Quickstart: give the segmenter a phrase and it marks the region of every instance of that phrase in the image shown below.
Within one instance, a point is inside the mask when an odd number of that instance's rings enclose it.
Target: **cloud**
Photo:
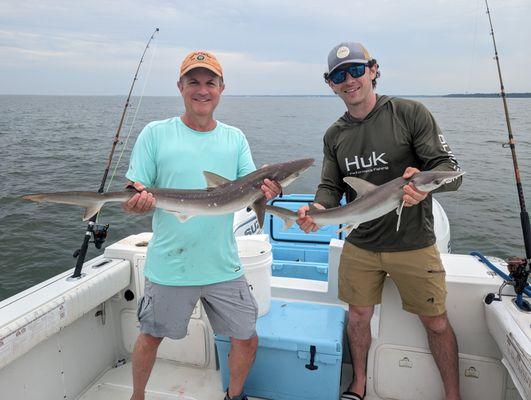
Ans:
[[[209,49],[218,54],[224,65],[229,85],[227,94],[329,94],[328,88],[322,82],[328,50],[341,41],[354,40],[363,42],[382,67],[379,91],[395,94],[464,92],[470,87],[488,91],[496,79],[495,71],[491,77],[493,52],[483,0],[424,0],[377,0],[370,2],[355,0],[339,0],[332,2],[321,0],[268,1],[232,0],[180,2],[160,0],[144,2],[138,0],[94,1],[74,4],[70,1],[4,1],[0,4],[0,55],[3,60],[0,70],[0,90],[5,93],[96,94],[123,94],[124,83],[130,79],[148,38],[156,27],[161,28],[153,46],[157,48],[146,93],[170,95],[175,93],[174,83],[180,59],[191,49]],[[525,0],[499,0],[490,2],[495,31],[507,85],[515,91],[531,91],[531,72],[521,65],[529,65],[531,57],[525,50],[531,33],[531,4]]]

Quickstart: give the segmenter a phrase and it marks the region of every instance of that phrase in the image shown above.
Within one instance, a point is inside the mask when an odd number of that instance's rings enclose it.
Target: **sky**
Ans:
[[[176,82],[178,68],[184,56],[192,50],[203,49],[214,52],[223,66],[226,86],[225,95],[330,95],[330,90],[323,80],[328,52],[341,41],[362,42],[380,65],[381,77],[378,82],[378,93],[396,95],[435,95],[452,93],[499,92],[499,84],[484,0],[221,0],[217,1],[197,0],[116,0],[112,1],[32,0],[0,0],[0,94],[83,95],[123,95],[127,93],[144,47],[155,28],[159,29],[142,65],[136,92],[156,96],[177,95]],[[531,92],[531,0],[490,0],[490,6],[506,92]]]

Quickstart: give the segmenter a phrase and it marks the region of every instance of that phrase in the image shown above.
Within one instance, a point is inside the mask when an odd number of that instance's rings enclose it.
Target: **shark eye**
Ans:
[[[441,179],[438,179],[434,180],[434,182],[437,186],[438,185],[442,183],[442,180]]]

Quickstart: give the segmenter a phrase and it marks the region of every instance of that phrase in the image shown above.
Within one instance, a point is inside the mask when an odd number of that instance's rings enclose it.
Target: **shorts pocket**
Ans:
[[[147,317],[148,315],[152,314],[152,304],[153,302],[151,297],[149,296],[143,296],[139,304],[137,311],[137,316],[139,321],[141,321]]]
[[[249,299],[254,309],[255,316],[255,320],[257,319],[258,315],[258,303],[254,294],[253,291],[252,285],[245,282],[244,292],[245,291],[246,291]]]
[[[254,288],[245,278],[239,281],[237,286],[235,287],[234,294],[237,298],[236,300],[239,305],[240,311],[245,312],[252,312],[256,321],[258,313],[258,303],[253,292],[254,292]]]
[[[433,265],[428,265],[426,268],[426,272],[429,274],[445,274],[446,271],[445,270],[442,264],[431,264]]]
[[[425,254],[426,258],[427,272],[430,273],[445,273],[444,267],[441,258],[440,253],[436,245],[432,245]]]

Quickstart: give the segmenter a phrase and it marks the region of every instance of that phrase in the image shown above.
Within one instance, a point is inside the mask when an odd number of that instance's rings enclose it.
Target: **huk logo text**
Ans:
[[[366,157],[355,156],[353,160],[349,160],[348,158],[345,158],[345,162],[347,171],[351,173],[351,167],[356,167],[353,169],[357,170],[375,167],[379,165],[386,165],[389,163],[382,158],[387,153],[382,153],[377,156],[374,150],[370,156]]]

